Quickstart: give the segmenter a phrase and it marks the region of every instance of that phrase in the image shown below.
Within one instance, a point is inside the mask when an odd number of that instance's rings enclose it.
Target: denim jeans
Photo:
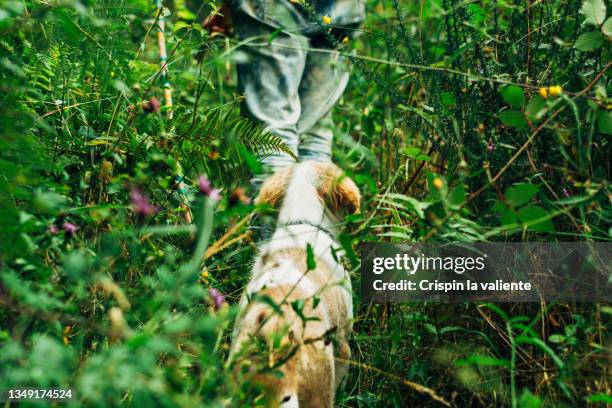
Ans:
[[[330,161],[333,132],[333,125],[330,111],[342,94],[348,82],[350,67],[347,59],[339,55],[338,51],[326,43],[323,33],[306,35],[309,24],[303,12],[287,0],[265,0],[258,3],[264,10],[252,10],[248,13],[239,8],[233,12],[235,31],[240,41],[252,40],[240,48],[246,58],[238,64],[239,87],[245,98],[243,107],[246,114],[256,121],[263,124],[271,132],[281,137],[300,160]],[[294,159],[286,153],[274,153],[261,159],[266,173],[293,163]],[[258,184],[266,174],[255,177],[254,184]]]

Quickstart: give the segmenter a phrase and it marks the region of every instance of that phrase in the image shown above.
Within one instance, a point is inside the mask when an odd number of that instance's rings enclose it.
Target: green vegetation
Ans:
[[[0,7],[0,387],[74,387],[77,399],[66,406],[264,406],[263,398],[225,364],[236,302],[247,279],[257,242],[247,228],[250,215],[258,210],[248,199],[249,175],[261,171],[256,154],[285,149],[281,141],[239,115],[241,98],[236,93],[235,64],[241,57],[237,42],[220,34],[210,35],[183,1],[177,0],[159,14],[153,3],[141,0],[61,1],[3,0]],[[334,112],[336,124],[334,159],[363,188],[363,214],[349,218],[342,239],[356,289],[359,283],[357,242],[366,241],[607,241],[611,240],[610,169],[612,105],[609,68],[612,13],[603,0],[493,1],[428,1],[368,0],[368,17],[360,35],[339,47],[354,60],[350,85]],[[352,367],[348,383],[337,399],[338,406],[459,406],[570,407],[612,404],[609,334],[612,308],[604,304],[361,304],[357,293]],[[163,101],[155,26],[165,17],[171,82],[175,104],[172,120],[158,101]],[[193,223],[185,223],[186,201],[193,212]],[[204,4],[198,15],[204,16],[215,4]]]

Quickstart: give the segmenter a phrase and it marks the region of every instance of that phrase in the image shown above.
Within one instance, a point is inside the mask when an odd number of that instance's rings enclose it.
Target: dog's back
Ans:
[[[359,193],[353,182],[344,176],[335,165],[305,162],[275,174],[264,183],[258,201],[280,206],[277,229],[269,242],[263,246],[253,268],[253,275],[241,302],[242,310],[235,325],[232,355],[237,356],[244,345],[259,340],[273,350],[269,355],[264,368],[254,379],[268,389],[271,405],[314,407],[332,407],[335,390],[349,369],[343,361],[350,357],[348,338],[352,325],[352,300],[349,276],[332,253],[338,228],[338,221],[344,208],[351,212],[359,210]],[[279,377],[272,374],[275,368],[284,374]]]

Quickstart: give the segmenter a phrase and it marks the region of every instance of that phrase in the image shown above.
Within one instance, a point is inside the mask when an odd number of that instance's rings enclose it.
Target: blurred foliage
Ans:
[[[236,93],[234,63],[242,57],[234,39],[204,31],[199,22],[216,4],[176,0],[158,15],[153,1],[8,1],[0,3],[0,387],[74,387],[77,398],[67,406],[263,406],[262,395],[225,364],[236,301],[247,279],[256,245],[246,224],[257,209],[249,201],[248,177],[261,170],[256,155],[287,148],[256,124],[239,116],[241,96]],[[362,215],[349,217],[341,239],[358,288],[358,241],[413,241],[608,240],[612,237],[610,195],[610,136],[612,129],[609,68],[612,21],[604,0],[523,2],[435,0],[429,1],[367,0],[368,17],[359,34],[340,46],[355,66],[349,87],[335,110],[335,161],[355,179],[365,196]],[[611,404],[609,331],[612,309],[605,304],[415,304],[361,305],[357,293],[352,375],[337,400],[338,406],[437,406],[428,394],[410,384],[422,384],[454,406],[572,407]],[[165,17],[171,82],[176,106],[172,120],[161,103],[156,22]],[[184,222],[189,206],[194,222]]]

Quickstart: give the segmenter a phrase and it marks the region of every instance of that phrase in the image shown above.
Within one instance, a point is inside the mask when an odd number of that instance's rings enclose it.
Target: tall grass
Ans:
[[[261,170],[256,155],[287,148],[258,125],[240,117],[233,64],[242,58],[237,40],[204,31],[190,2],[176,1],[163,11],[167,22],[168,66],[176,104],[172,120],[161,107],[155,4],[145,1],[5,1],[0,7],[0,122],[2,126],[0,145],[0,387],[74,387],[77,396],[70,406],[249,406],[265,404],[262,392],[244,380],[250,375],[226,364],[231,322],[256,249],[256,235],[247,227],[253,214],[266,218],[249,200],[248,178]],[[603,1],[481,2],[368,0],[368,18],[357,37],[339,46],[354,66],[350,85],[335,110],[334,160],[356,180],[365,197],[362,215],[349,217],[341,240],[354,283],[358,287],[358,241],[610,241],[610,101],[609,97],[610,23]],[[355,293],[356,316],[350,379],[337,399],[338,406],[459,406],[568,407],[610,404],[610,306],[606,304],[363,304]],[[215,4],[196,5],[202,16]],[[193,224],[184,223],[187,208],[191,209]]]

